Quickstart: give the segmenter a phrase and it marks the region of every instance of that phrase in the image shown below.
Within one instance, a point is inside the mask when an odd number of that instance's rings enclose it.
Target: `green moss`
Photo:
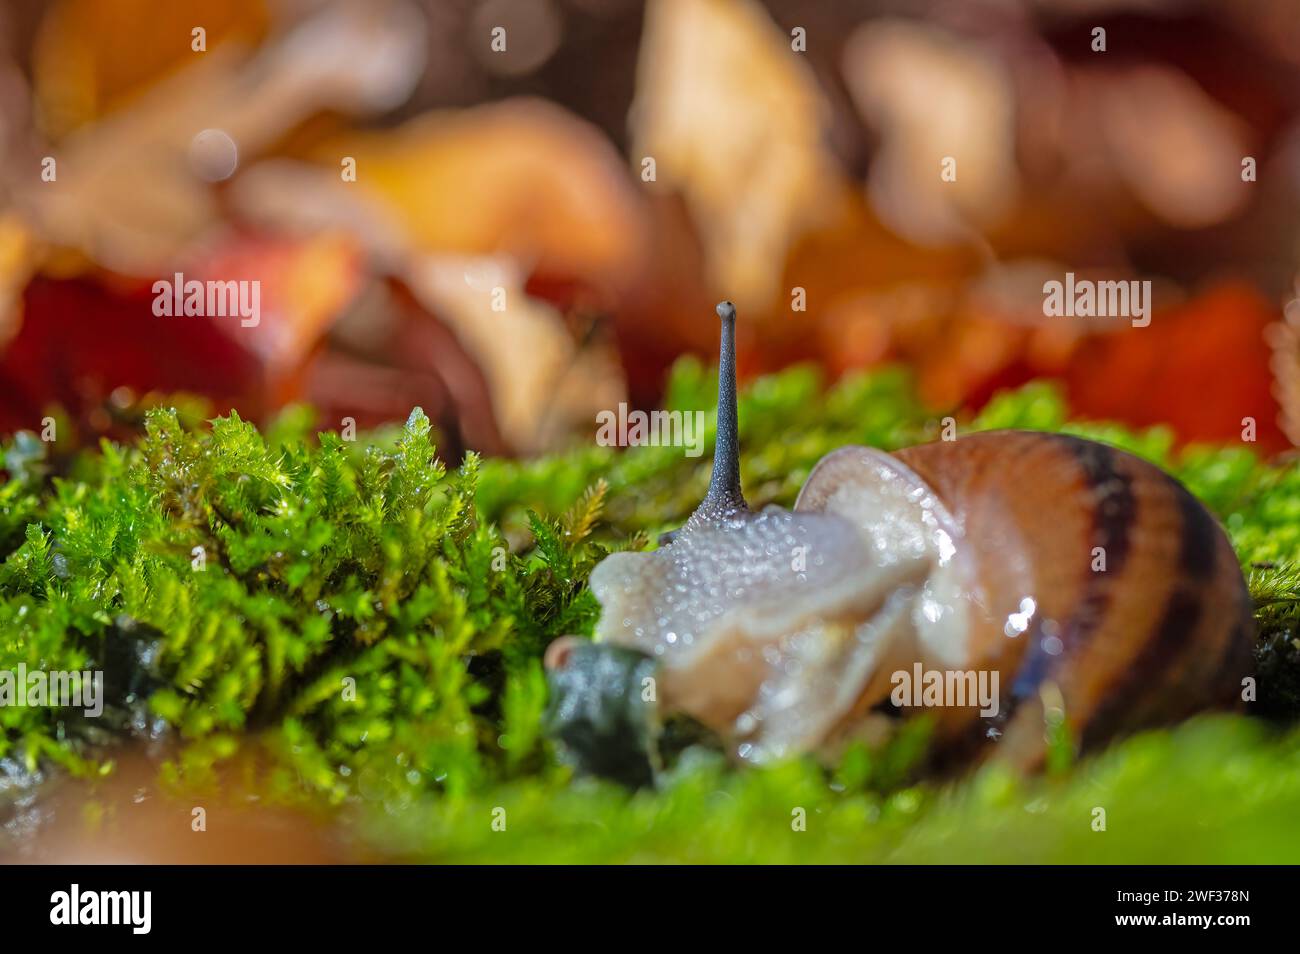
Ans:
[[[5,446],[0,511],[0,668],[103,669],[109,705],[100,720],[64,709],[0,707],[0,762],[29,771],[56,766],[79,775],[109,771],[117,744],[161,735],[178,743],[164,774],[176,785],[204,785],[220,764],[250,750],[258,755],[260,795],[347,806],[378,841],[418,857],[458,859],[891,860],[1069,859],[1074,851],[1112,860],[1160,857],[1156,834],[1214,813],[1224,859],[1261,860],[1296,842],[1268,837],[1280,812],[1300,808],[1297,738],[1254,718],[1223,718],[1141,737],[1050,778],[1024,783],[988,772],[953,786],[911,784],[909,770],[925,741],[915,732],[880,752],[853,751],[832,775],[804,761],[766,771],[734,771],[690,749],[663,791],[635,793],[569,779],[539,731],[546,693],[539,655],[555,635],[590,632],[599,609],[584,583],[594,564],[614,547],[640,547],[687,516],[707,484],[710,454],[692,460],[675,448],[606,449],[587,445],[531,462],[469,459],[452,471],[438,463],[424,414],[353,444],[328,431],[312,438],[310,411],[291,407],[262,434],[235,415],[203,424],[165,408],[149,412],[140,441],[54,460],[33,436],[21,433]],[[1246,447],[1175,449],[1169,432],[1072,422],[1057,391],[1040,383],[1000,397],[964,426],[1062,429],[1118,443],[1176,473],[1225,520],[1261,605],[1259,713],[1280,721],[1300,713],[1300,466],[1263,462]],[[755,382],[741,398],[743,477],[751,503],[790,503],[817,458],[847,442],[893,448],[938,436],[940,415],[919,405],[907,374],[893,369],[844,380],[828,391],[812,369],[799,368]],[[673,373],[665,404],[687,410],[712,408],[716,379],[698,363],[683,360]],[[1115,800],[1109,833],[1093,835],[1088,812],[1099,797]],[[489,826],[495,807],[507,808],[507,836]],[[807,809],[807,832],[791,832],[792,810]],[[397,806],[404,823],[376,825]]]
[[[190,743],[247,733],[290,761],[303,787],[334,801],[356,789],[348,781],[399,750],[426,786],[440,790],[467,790],[523,764],[538,741],[533,725],[512,732],[509,750],[498,744],[500,709],[517,722],[536,704],[536,657],[552,637],[591,618],[594,604],[580,582],[603,551],[584,540],[590,522],[559,545],[562,523],[534,520],[540,546],[528,558],[510,554],[500,533],[478,520],[473,504],[479,461],[472,456],[452,474],[436,462],[425,415],[416,410],[390,449],[347,445],[335,434],[321,434],[318,444],[270,444],[234,414],[198,431],[182,427],[174,411],[151,411],[143,440],[130,450],[106,445],[80,480],[41,480],[30,466],[12,468],[6,491],[25,526],[10,529],[0,576],[0,668],[105,669],[108,682],[106,724],[119,736],[157,727]],[[112,758],[98,725],[69,709],[0,707],[0,757],[18,758],[32,770],[43,757],[86,771],[80,760]],[[183,760],[191,771],[203,769],[201,754],[222,752],[212,745],[191,747]]]
[[[804,761],[760,771],[733,772],[715,760],[684,766],[660,791],[631,794],[607,784],[513,783],[465,800],[416,803],[395,818],[370,816],[370,836],[401,858],[461,863],[526,862],[749,863],[1293,863],[1300,849],[1300,829],[1292,822],[1300,802],[1300,732],[1282,733],[1247,717],[1202,717],[1170,731],[1146,733],[1121,743],[1064,778],[1021,779],[992,766],[957,784],[918,785],[881,792],[847,789]],[[795,830],[801,808],[805,826]],[[503,818],[505,831],[492,827]]]

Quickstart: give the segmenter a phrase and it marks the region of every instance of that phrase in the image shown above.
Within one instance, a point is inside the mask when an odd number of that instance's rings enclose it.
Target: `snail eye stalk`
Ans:
[[[729,300],[717,304],[717,312],[721,321],[716,442],[711,480],[707,493],[696,515],[714,517],[748,509],[741,487],[737,408],[737,390],[735,360],[735,307]]]

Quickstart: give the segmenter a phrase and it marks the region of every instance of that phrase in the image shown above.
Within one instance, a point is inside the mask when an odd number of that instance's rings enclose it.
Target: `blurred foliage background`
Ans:
[[[351,415],[364,427],[402,419],[413,404],[429,410],[445,452],[534,453],[590,438],[594,411],[619,403],[654,406],[672,360],[715,348],[711,303],[726,296],[740,304],[740,369],[747,376],[810,360],[832,374],[897,361],[915,368],[922,398],[937,408],[979,407],[998,389],[1041,377],[1059,378],[1080,415],[1172,426],[1180,439],[1239,440],[1244,416],[1257,420],[1259,445],[1276,452],[1300,435],[1300,341],[1289,313],[1300,247],[1300,25],[1288,0],[887,0],[826,4],[771,0],[374,0],[186,0],[10,0],[0,24],[0,432],[33,426],[52,405],[67,409],[82,439],[109,432],[147,395],[187,389],[259,423],[290,399],[310,401],[329,423]],[[1044,319],[1042,284],[1069,271],[1106,280],[1152,280],[1155,318],[1144,330],[1117,319]],[[174,276],[262,282],[261,324],[153,316],[150,286]],[[956,159],[956,181],[940,178],[944,157]]]

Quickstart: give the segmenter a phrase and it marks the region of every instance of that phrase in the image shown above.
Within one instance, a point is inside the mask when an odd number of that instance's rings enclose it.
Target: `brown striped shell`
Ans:
[[[1003,698],[997,718],[975,720],[968,709],[941,720],[951,740],[973,748],[994,741],[1002,756],[1031,767],[1042,759],[1047,706],[1060,709],[1074,738],[1087,749],[1119,733],[1180,718],[1200,709],[1233,704],[1250,669],[1254,627],[1247,587],[1226,534],[1201,504],[1175,479],[1135,456],[1100,443],[1065,435],[997,430],[905,449],[891,456],[915,482],[942,503],[955,530],[955,563],[968,611],[964,668],[997,670]],[[842,448],[821,461],[804,486],[795,510],[842,512],[873,478],[871,462],[885,455],[862,448]],[[841,728],[886,696],[879,678],[867,687]],[[915,652],[902,665],[925,656]]]

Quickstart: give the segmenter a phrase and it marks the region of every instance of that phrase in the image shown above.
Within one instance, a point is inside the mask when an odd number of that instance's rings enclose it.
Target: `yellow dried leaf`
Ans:
[[[656,182],[683,193],[705,245],[709,276],[717,292],[736,300],[742,309],[766,307],[775,291],[789,244],[832,202],[839,172],[822,144],[829,112],[811,71],[759,4],[750,0],[654,0],[648,8],[631,121],[634,138],[633,158],[639,168],[644,157],[654,159]]]

